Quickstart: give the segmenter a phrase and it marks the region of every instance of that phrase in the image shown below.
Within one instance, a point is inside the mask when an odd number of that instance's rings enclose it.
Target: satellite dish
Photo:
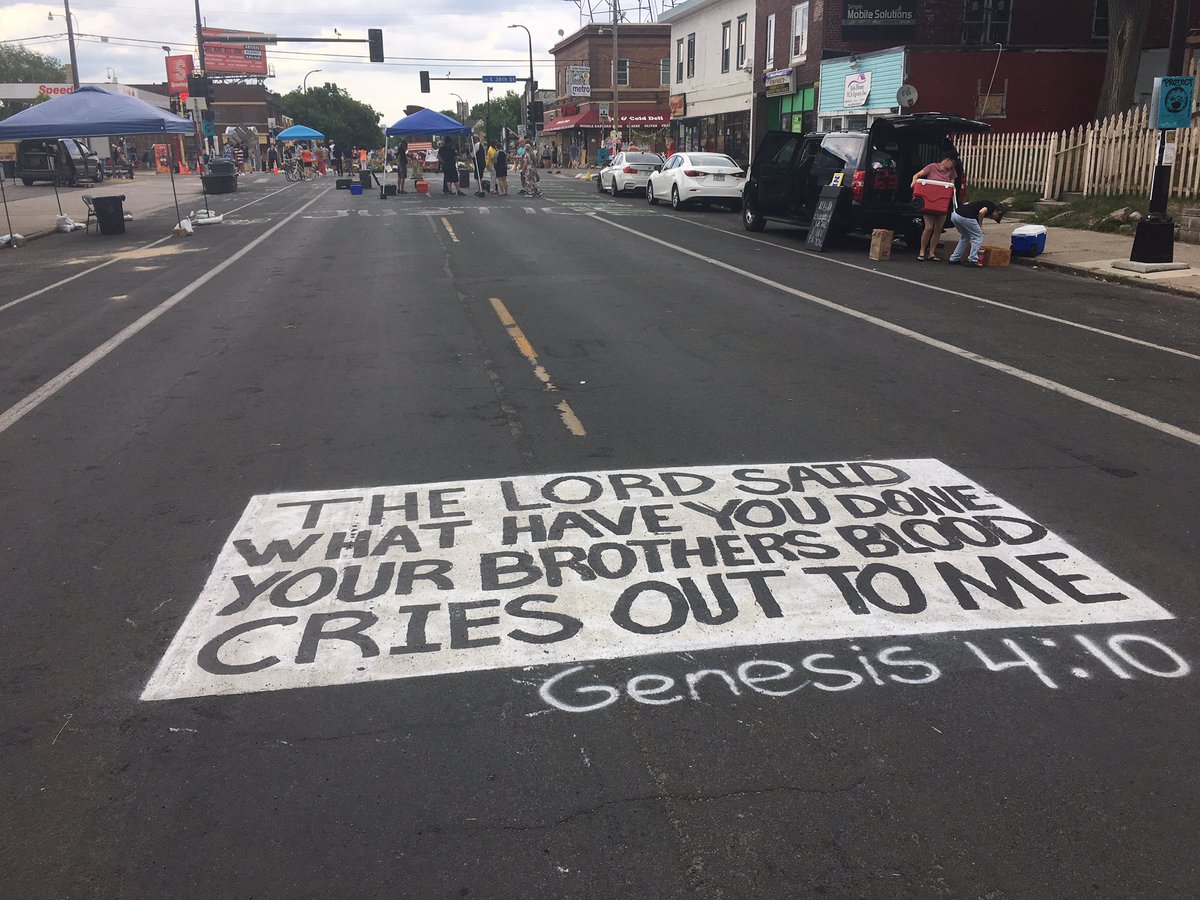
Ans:
[[[565,34],[565,33],[563,29],[559,29],[558,32],[558,36],[562,38]]]
[[[904,109],[912,109],[916,104],[919,96],[916,88],[910,84],[903,84],[897,92],[897,102],[899,106]]]

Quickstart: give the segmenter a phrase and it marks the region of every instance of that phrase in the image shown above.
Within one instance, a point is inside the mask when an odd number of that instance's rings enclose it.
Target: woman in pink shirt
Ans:
[[[949,212],[924,212],[923,217],[925,223],[917,258],[920,262],[926,260],[941,261],[936,254],[937,243]],[[958,175],[957,161],[954,156],[947,155],[938,162],[927,165],[915,174],[912,181],[914,188],[918,179],[940,181],[954,184],[957,193]]]

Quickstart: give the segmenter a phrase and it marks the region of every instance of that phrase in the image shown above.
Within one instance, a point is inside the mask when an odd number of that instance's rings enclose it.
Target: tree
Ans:
[[[302,92],[297,90],[282,96],[283,111],[298,124],[304,124],[325,134],[326,139],[344,147],[355,146],[374,148],[384,145],[384,135],[379,123],[380,113],[368,105],[352,98],[348,92],[334,84],[327,84]]]
[[[1104,80],[1101,89],[1097,112],[1099,118],[1127,111],[1133,104],[1135,87],[1141,55],[1152,0],[1107,0],[1108,14],[1108,53]]]
[[[494,140],[499,139],[501,125],[507,126],[510,134],[515,133],[520,117],[521,96],[513,91],[509,91],[501,96],[492,96],[490,110],[490,138]],[[489,118],[486,103],[480,103],[472,107],[469,114],[468,123],[473,125],[477,122],[488,122]]]
[[[65,66],[57,59],[28,49],[17,44],[0,44],[0,83],[17,83],[61,82],[67,80]],[[6,118],[41,101],[25,101],[3,100],[0,104],[0,119]]]

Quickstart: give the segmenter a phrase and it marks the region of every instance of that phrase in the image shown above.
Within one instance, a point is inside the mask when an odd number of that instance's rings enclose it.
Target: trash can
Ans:
[[[237,173],[236,166],[232,161],[221,158],[212,160],[209,165],[209,173],[201,177],[205,192],[212,194],[232,193],[237,191]]]
[[[0,168],[2,171],[0,174],[4,178],[15,180],[16,176],[16,160],[4,160],[0,162]]]
[[[106,196],[96,196],[92,199],[99,231],[102,235],[116,235],[126,233],[123,206],[124,195],[108,195]]]
[[[373,186],[372,173],[369,169],[364,171],[360,171],[359,178],[360,185],[365,189],[369,189]]]

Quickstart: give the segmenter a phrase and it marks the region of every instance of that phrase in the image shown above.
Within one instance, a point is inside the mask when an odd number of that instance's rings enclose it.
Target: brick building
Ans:
[[[653,146],[664,145],[669,118],[670,72],[670,26],[661,24],[623,23],[617,27],[616,54],[616,98],[613,90],[614,46],[612,25],[589,24],[563,39],[549,51],[555,58],[555,98],[553,106],[547,109],[543,131],[544,141],[555,141],[563,148],[575,142],[593,160],[603,137],[619,124],[624,137]],[[614,105],[619,119],[614,118]]]
[[[900,82],[914,85],[920,95],[913,112],[938,111],[985,119],[998,131],[1059,130],[1093,119],[1107,56],[1107,0],[790,0],[759,0],[755,44],[756,134],[770,127],[797,131],[839,127],[859,127],[878,115],[899,111],[894,91]],[[1150,79],[1164,69],[1173,0],[1153,0],[1143,51],[1139,90],[1148,92]],[[1200,4],[1193,0],[1192,23],[1196,23]]]

